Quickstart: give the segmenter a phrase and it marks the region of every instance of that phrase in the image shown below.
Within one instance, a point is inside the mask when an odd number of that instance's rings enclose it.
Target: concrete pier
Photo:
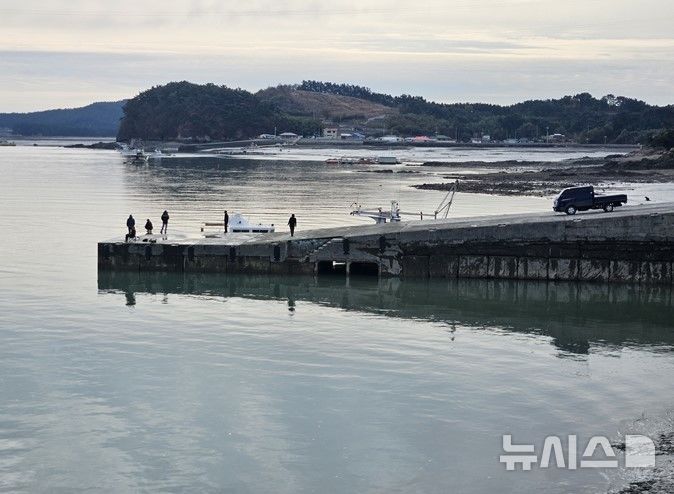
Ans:
[[[655,205],[627,206],[611,213],[588,212],[570,216],[548,213],[405,222],[381,225],[322,229],[300,232],[294,237],[281,233],[248,236],[232,235],[188,241],[159,240],[155,243],[113,241],[98,243],[98,265],[100,270],[121,270],[274,274],[310,274],[337,273],[418,278],[473,278],[623,282],[672,284],[674,255],[674,203]]]

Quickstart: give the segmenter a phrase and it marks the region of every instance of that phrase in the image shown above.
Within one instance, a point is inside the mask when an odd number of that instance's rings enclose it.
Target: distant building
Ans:
[[[339,127],[333,126],[329,126],[331,127],[325,127],[323,130],[323,137],[326,138],[335,139],[339,139],[341,135]]]
[[[491,139],[490,135],[483,135],[482,138],[482,142],[490,142],[491,140]]]
[[[279,137],[283,139],[295,139],[299,137],[299,135],[291,132],[284,132],[280,134],[279,133]]]
[[[258,139],[275,139],[276,137],[275,135],[271,134],[260,134],[258,137]]]

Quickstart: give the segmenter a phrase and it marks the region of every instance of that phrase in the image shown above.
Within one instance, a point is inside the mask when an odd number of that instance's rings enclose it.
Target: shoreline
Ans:
[[[415,189],[446,191],[452,188],[455,181],[459,179],[461,192],[496,195],[527,196],[548,196],[556,194],[562,189],[583,184],[590,184],[606,186],[618,183],[674,183],[674,150],[640,150],[626,155],[610,155],[603,158],[587,158],[573,159],[560,162],[515,162],[511,161],[495,162],[475,162],[453,163],[427,162],[420,166],[465,166],[490,168],[505,167],[502,171],[477,174],[444,174],[443,178],[452,181],[440,183],[427,183],[412,185]],[[508,171],[507,167],[524,166],[540,167],[540,170],[516,171]]]

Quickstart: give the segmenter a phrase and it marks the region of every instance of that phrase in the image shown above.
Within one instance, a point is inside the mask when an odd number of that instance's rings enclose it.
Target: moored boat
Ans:
[[[401,162],[397,157],[393,156],[380,156],[376,158],[376,163],[379,164],[384,164],[388,165],[395,164],[400,164]]]
[[[147,163],[149,158],[147,154],[142,150],[136,150],[135,154],[130,156],[129,163],[134,164],[142,164]]]
[[[274,224],[251,223],[246,217],[239,213],[233,213],[229,216],[228,233],[251,233],[256,234],[267,233],[271,233],[275,232],[275,228]],[[224,229],[224,222],[204,222],[201,227],[201,231],[204,232],[207,227],[219,227],[220,229]],[[203,236],[214,238],[220,237],[222,234],[222,230],[220,233],[212,234],[206,234]]]
[[[242,215],[238,213],[234,213],[230,216],[229,225],[229,230],[233,233],[272,233],[276,230],[273,224],[267,225],[259,223],[255,224],[251,223]]]

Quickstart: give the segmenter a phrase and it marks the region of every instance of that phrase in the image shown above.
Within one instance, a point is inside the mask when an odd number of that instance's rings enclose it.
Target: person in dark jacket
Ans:
[[[225,210],[224,213],[224,232],[227,233],[228,231],[228,226],[229,218],[227,210]]]
[[[152,222],[148,219],[146,220],[145,228],[147,232],[148,235],[152,234],[153,226]]]
[[[135,227],[131,227],[125,237],[125,242],[128,242],[130,238],[131,240],[135,239],[136,235],[136,232]]]
[[[296,218],[294,214],[291,214],[291,217],[289,218],[288,225],[290,229],[291,236],[294,236],[294,231],[296,227],[297,223],[297,222]]]
[[[162,234],[166,234],[168,225],[169,217],[167,210],[166,210],[162,213],[161,217],[162,225],[160,232]]]
[[[130,214],[126,222],[126,225],[128,229],[128,233],[131,233],[131,229],[135,229],[135,220],[131,214]]]

